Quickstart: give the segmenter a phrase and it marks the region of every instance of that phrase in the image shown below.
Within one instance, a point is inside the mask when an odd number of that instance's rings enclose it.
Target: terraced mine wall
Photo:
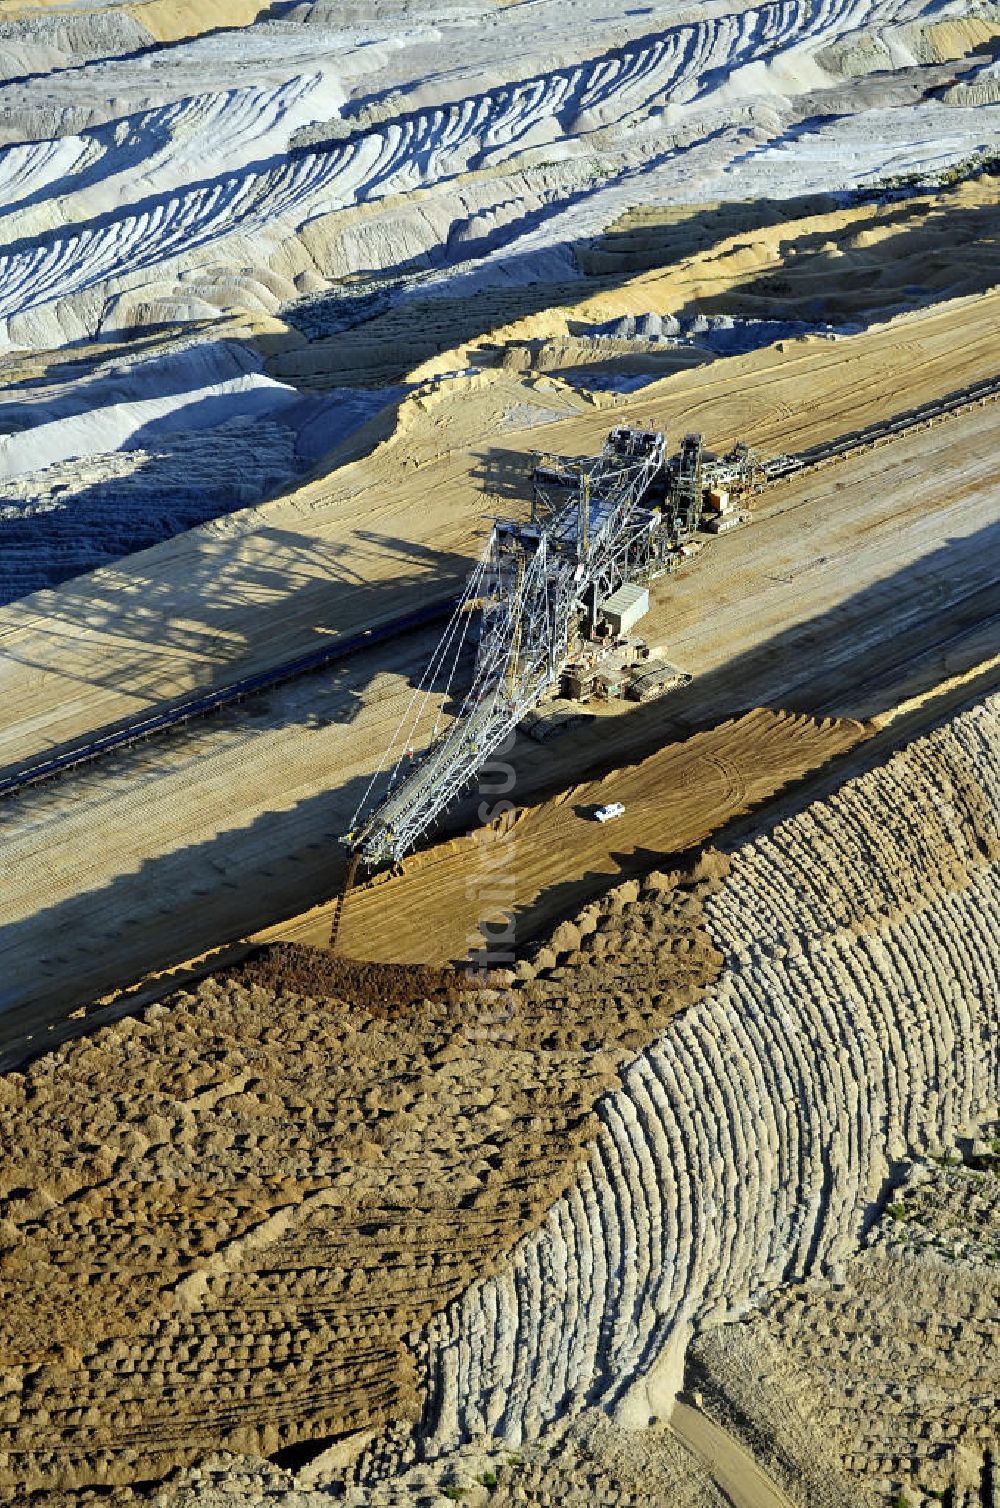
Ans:
[[[996,1329],[1000,1300],[1000,1139],[991,1136],[963,1141],[960,1152],[915,1159],[870,1227],[863,1248],[832,1275],[785,1286],[745,1320],[705,1331],[687,1357],[686,1384],[706,1413],[746,1446],[797,1502],[824,1504],[836,1482],[851,1504],[903,1500],[918,1508],[945,1501],[957,1508],[994,1508],[1000,1459]]]
[[[1000,702],[993,698],[900,752],[889,763],[733,853],[730,875],[706,903],[706,928],[726,960],[718,982],[631,1065],[621,1090],[600,1103],[601,1131],[581,1176],[499,1275],[477,1286],[431,1325],[421,1355],[429,1398],[417,1450],[430,1459],[485,1435],[515,1446],[596,1401],[623,1422],[640,1424],[669,1414],[691,1335],[747,1313],[785,1283],[843,1272],[910,1157],[941,1152],[997,1116],[998,1058],[995,940],[1000,921],[995,814],[1000,750]]]
[[[39,234],[32,245],[16,241],[0,258],[0,319],[15,344],[56,343],[69,329],[92,332],[107,311],[110,291],[135,288],[154,267],[166,278],[179,259],[204,261],[204,251],[232,235],[273,238],[273,250],[305,221],[419,187],[433,188],[514,159],[529,146],[549,145],[620,125],[657,103],[690,103],[713,91],[715,76],[768,58],[779,48],[822,45],[876,19],[883,24],[920,17],[925,6],[865,3],[861,0],[775,0],[769,4],[668,29],[570,67],[552,69],[502,89],[399,115],[335,141],[344,124],[338,121],[326,140],[275,160],[233,162],[211,179],[149,193],[145,199],[118,207],[104,219]],[[94,177],[144,169],[147,181],[155,186],[162,139],[177,127],[177,110],[185,110],[209,134],[218,114],[234,134],[261,148],[293,96],[316,86],[302,77],[271,91],[249,90],[157,107],[134,119],[123,141],[95,137],[78,145]],[[417,216],[406,215],[390,240],[383,224],[365,239],[363,226],[323,245],[321,228],[314,225],[311,242],[330,276],[349,275],[359,265],[391,265],[399,260],[401,243],[415,258],[425,251]],[[239,298],[271,312],[281,294],[295,295],[289,275],[311,261],[304,245],[293,259],[282,246],[281,272],[244,276],[238,261],[226,267],[220,281],[207,274],[213,297]],[[20,197],[46,190],[53,172],[51,146],[45,143],[18,151],[16,179]],[[200,287],[187,295],[189,312],[205,308]],[[467,204],[503,216],[488,192],[483,205]],[[176,309],[183,299],[174,286],[164,306]],[[126,298],[116,313],[127,323]]]
[[[0,1367],[0,1490],[10,1493],[149,1482],[218,1448],[260,1456],[332,1435],[369,1430],[421,1412],[409,1337],[538,1222],[571,1176],[595,1127],[592,1107],[638,1049],[707,985],[720,962],[698,923],[709,874],[674,875],[628,960],[610,960],[586,989],[527,983],[513,999],[498,989],[465,988],[462,974],[346,963],[323,951],[278,946],[247,967],[87,1037],[0,1081]],[[646,988],[634,1003],[628,985],[639,969]],[[624,912],[620,895],[607,902],[608,917]]]
[[[695,870],[625,882],[563,924],[511,986],[463,992],[455,975],[351,965],[292,946],[61,1050],[0,1081],[5,1146],[0,1224],[1,1479],[7,1491],[150,1480],[220,1447],[252,1457],[350,1432],[373,1441],[355,1465],[315,1462],[316,1480],[392,1502],[393,1482],[435,1482],[470,1441],[531,1450],[600,1409],[623,1431],[669,1417],[690,1337],[741,1317],[802,1280],[841,1281],[912,1159],[945,1151],[997,1116],[997,793],[1000,699],[993,696],[728,856],[708,854]],[[861,1452],[840,1454],[841,1470],[864,1481]]]

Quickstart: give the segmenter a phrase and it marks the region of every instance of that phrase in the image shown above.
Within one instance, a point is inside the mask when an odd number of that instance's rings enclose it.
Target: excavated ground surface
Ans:
[[[1000,1475],[997,1300],[997,700],[982,701],[824,797],[682,866],[674,855],[845,751],[898,703],[996,654],[996,410],[984,408],[768,493],[750,531],[713,540],[693,567],[656,590],[644,631],[695,679],[683,694],[546,747],[516,744],[517,822],[434,848],[347,907],[340,959],[319,951],[330,913],[308,915],[240,964],[0,1078],[0,1494],[57,1508],[137,1495],[165,1508],[217,1508],[264,1497],[280,1508],[512,1503],[697,1508],[996,1508]],[[256,6],[253,0],[87,0],[70,6],[0,2],[0,757],[5,769],[455,591],[495,514],[523,511],[533,450],[593,455],[619,420],[788,452],[997,373],[998,13],[899,0],[609,7],[585,0],[485,5],[384,0]],[[415,634],[5,805],[1,1011],[5,1049],[31,1053],[47,1027],[114,986],[297,913],[336,890],[338,840],[426,661],[432,636]],[[486,908],[513,909],[523,933],[561,921],[507,978],[441,969],[480,936]],[[484,895],[482,868],[503,854],[515,882]],[[624,824],[600,830],[585,809],[624,798]]]
[[[339,886],[343,834],[433,650],[434,635],[424,633],[358,656],[327,675],[305,678],[167,739],[159,739],[3,804],[0,821],[14,879],[0,901],[6,969],[0,989],[4,1033],[21,1037],[116,987],[303,911]],[[518,801],[580,780],[582,770],[632,762],[689,727],[724,721],[753,704],[857,718],[880,712],[913,678],[926,686],[994,650],[998,591],[991,566],[996,518],[994,413],[980,409],[762,497],[752,528],[714,540],[685,571],[656,585],[646,633],[695,678],[686,691],[542,747],[520,738],[514,753]],[[457,557],[408,551],[406,521],[427,523],[429,497],[469,524],[484,502],[466,452],[437,454],[451,424],[494,426],[496,393],[472,393],[431,409],[398,445],[421,465],[381,470],[380,451],[354,475],[363,492],[339,495],[330,518],[347,534],[330,554],[302,543],[301,528],[322,516],[318,498],[348,475],[336,471],[274,525],[258,555],[262,593],[245,588],[213,551],[208,573],[183,552],[201,547],[190,533],[174,543],[184,592],[197,584],[198,602],[173,600],[164,580],[145,579],[138,616],[119,578],[99,604],[88,593],[63,602],[61,623],[33,618],[29,638],[6,638],[0,672],[12,717],[6,735],[60,741],[39,697],[77,732],[129,684],[144,708],[211,657],[254,639],[271,646],[309,620],[307,639],[317,643],[317,625],[357,628],[381,596],[354,581],[419,566],[424,598]],[[669,418],[674,435],[705,417],[715,438],[731,438],[755,411],[777,449],[798,433],[836,433],[865,414],[896,409],[904,372],[913,398],[942,392],[973,371],[991,371],[995,350],[988,297],[945,314],[939,309],[839,343],[812,342],[783,355],[770,351],[693,373],[668,413],[646,397],[627,410],[637,417]],[[578,453],[598,448],[615,412],[595,409],[558,444]],[[52,654],[72,657],[68,680],[50,681],[44,669]],[[967,634],[977,625],[993,641],[972,652]],[[517,488],[523,488],[523,452],[517,451]]]
[[[455,589],[494,512],[524,508],[528,459],[537,446],[593,454],[616,419],[662,423],[673,436],[697,426],[714,445],[742,436],[773,452],[816,441],[994,372],[997,295],[943,300],[942,222],[969,239],[977,266],[990,271],[996,180],[987,173],[949,190],[882,205],[777,204],[764,211],[698,207],[677,226],[633,210],[590,249],[623,260],[615,286],[594,290],[583,276],[550,307],[548,283],[528,323],[475,298],[481,342],[470,357],[443,308],[441,371],[484,362],[472,376],[430,374],[380,430],[366,432],[361,455],[286,493],[0,611],[1,758],[10,767],[178,697],[357,630]],[[339,886],[342,836],[432,649],[433,634],[412,635],[297,683],[4,804],[0,820],[13,878],[0,901],[6,967],[0,999],[7,1041],[21,1042],[98,996],[304,911]],[[713,541],[687,571],[656,586],[645,632],[696,679],[683,695],[540,750],[523,738],[515,754],[519,801],[579,780],[581,770],[634,761],[686,728],[722,721],[754,704],[864,719],[889,705],[912,676],[929,684],[961,662],[977,620],[989,636],[1000,604],[990,566],[996,518],[994,414],[985,408],[762,497],[752,529]],[[874,260],[884,267],[886,321],[840,339],[783,339],[745,355],[708,359],[639,391],[618,395],[567,383],[557,372],[522,371],[519,354],[568,330],[728,300],[753,299],[754,268],[763,269],[772,314],[800,315],[801,287],[825,259],[835,266],[828,282],[870,292]],[[207,393],[223,379],[253,397],[264,379],[222,340],[225,373],[199,344],[186,376],[169,365],[145,389]],[[106,346],[80,345],[80,362],[116,395],[128,342],[109,331]],[[10,356],[9,382],[16,394],[45,392],[47,361],[35,350]],[[14,480],[48,517],[70,483],[51,477],[51,496],[33,474]],[[227,485],[279,453],[262,419],[260,453],[240,467],[226,451]],[[167,492],[184,480],[201,496],[215,484],[184,451]],[[149,335],[149,361],[170,360],[170,334]],[[909,286],[931,289],[916,308],[898,313]],[[10,434],[15,449],[46,427],[33,423]],[[60,352],[59,381],[73,387],[73,362]],[[790,278],[786,309],[775,277],[783,267]],[[113,450],[107,463],[131,468],[130,452]],[[16,518],[3,519],[9,553]]]
[[[713,978],[719,959],[698,926],[702,901],[712,884],[709,864],[687,879],[664,875],[644,906],[641,934],[630,931],[630,955],[562,981],[525,982],[508,991],[464,989],[452,974],[350,963],[291,946],[271,949],[241,971],[72,1045],[1,1081],[5,1146],[0,1364],[7,1388],[1,1481],[15,1494],[36,1486],[147,1480],[218,1445],[268,1453],[291,1443],[381,1425],[416,1408],[414,1365],[406,1337],[539,1220],[571,1174],[595,1125],[592,1106],[634,1051]],[[634,881],[579,920],[604,950],[633,919]],[[567,923],[563,936],[579,947],[581,931]]]
[[[867,1240],[866,1247],[829,1280],[789,1288],[746,1323],[704,1336],[693,1348],[687,1379],[709,1413],[745,1442],[792,1493],[813,1503],[820,1473],[837,1472],[854,1502],[898,1495],[913,1508],[944,1501],[966,1508],[992,1508],[1000,1458],[1000,1386],[996,1358],[1000,1279],[1000,1157],[985,1144],[966,1143],[966,1162],[953,1152],[937,1161],[915,1161]]]
[[[871,1222],[885,1205],[896,1230],[926,1208],[911,1191],[910,1165],[989,1148],[1000,1097],[994,936],[997,928],[997,701],[994,696],[733,851],[730,873],[706,903],[707,926],[725,958],[718,981],[629,1067],[623,1086],[600,1103],[601,1129],[585,1170],[497,1276],[477,1285],[430,1326],[421,1354],[429,1396],[417,1441],[371,1447],[354,1472],[358,1502],[432,1501],[450,1472],[471,1484],[479,1473],[483,1434],[508,1450],[559,1444],[566,1419],[598,1402],[623,1426],[641,1431],[671,1417],[687,1342],[773,1299],[778,1311],[799,1286],[841,1294],[869,1259]],[[913,1459],[934,1467],[927,1483],[976,1482],[974,1504],[991,1503],[988,1469],[1000,1411],[995,1365],[996,1315],[989,1278],[975,1300],[957,1285],[953,1317],[936,1325],[938,1252],[917,1253],[931,1266],[915,1286],[910,1329],[894,1325],[893,1308],[906,1300],[893,1271],[885,1278],[876,1307],[872,1282],[856,1305],[844,1298],[844,1328],[856,1326],[857,1342],[826,1344],[823,1323],[803,1322],[819,1361],[814,1401],[790,1447],[797,1470],[759,1488],[813,1507],[909,1495]],[[981,1184],[947,1247],[961,1257],[990,1241],[995,1219],[989,1182]],[[731,1484],[734,1446],[682,1411],[674,1429]],[[779,1423],[784,1404],[763,1380],[758,1416]],[[934,1350],[960,1331],[950,1369],[937,1366]],[[957,1190],[941,1201],[945,1228],[962,1198]],[[333,1461],[312,1485],[338,1480]],[[870,1323],[873,1348],[869,1367],[864,1332]],[[884,1376],[897,1379],[885,1404]]]
[[[326,951],[289,943],[265,945],[235,975],[240,984],[285,994],[293,993],[316,998],[334,998],[348,1001],[369,1013],[383,1012],[390,1018],[402,1016],[407,1008],[423,1001],[459,1006],[465,996],[487,981],[474,979],[461,972],[425,967],[404,967],[330,954]]]
[[[994,1138],[999,1100],[995,974],[997,698],[977,704],[823,800],[688,870],[626,881],[555,930],[508,988],[464,992],[461,1001],[363,1009],[224,976],[3,1079],[7,1145],[2,1258],[6,1483],[56,1504],[83,1481],[141,1482],[184,1460],[208,1460],[154,1495],[164,1505],[262,1494],[280,1503],[432,1504],[453,1487],[474,1502],[654,1504],[667,1492],[695,1508],[716,1504],[755,1455],[753,1487],[737,1504],[832,1508],[894,1498],[917,1481],[969,1508],[986,1506],[997,1445]],[[261,960],[259,979],[332,977],[313,952],[284,948]],[[316,1442],[309,1464],[256,1467],[249,1458],[301,1439]],[[699,1406],[670,1416],[692,1332]],[[449,975],[395,969],[362,977],[445,985]]]
[[[641,377],[638,386],[764,342],[796,341],[820,327],[845,334],[916,302],[929,304],[994,285],[999,267],[997,179],[989,175],[942,192],[883,202],[839,203],[834,195],[806,195],[785,201],[729,202],[701,205],[638,204],[577,252],[585,282],[563,285],[547,303],[534,296],[523,319],[510,318],[517,305],[509,294],[486,294],[473,313],[445,299],[418,303],[368,320],[362,328],[276,356],[269,365],[274,374],[323,387],[355,379],[387,382],[411,372],[425,378],[474,367],[566,377],[585,392],[629,392],[629,378]],[[463,328],[471,333],[489,322],[483,334],[456,346]]]
[[[454,591],[481,548],[493,513],[526,508],[531,454],[540,447],[571,455],[596,454],[615,422],[655,423],[674,437],[696,426],[713,446],[742,438],[772,454],[818,442],[995,373],[995,332],[1000,295],[989,293],[913,312],[841,342],[809,340],[697,367],[627,397],[584,396],[548,377],[485,372],[476,377],[444,379],[438,388],[403,404],[391,435],[367,455],[260,507],[236,513],[61,589],[0,610],[4,689],[17,716],[4,726],[0,755],[12,767],[167,701],[266,667],[318,646],[322,636],[384,621]],[[833,561],[829,574],[847,593],[853,580],[847,562]],[[874,487],[867,512],[877,518],[883,505]],[[525,405],[525,423],[503,423]],[[539,411],[553,421],[538,427]]]
[[[662,748],[637,765],[618,769],[601,779],[566,788],[540,805],[517,809],[498,794],[509,782],[501,765],[482,779],[486,812],[503,811],[492,826],[414,854],[406,862],[402,876],[386,872],[345,897],[337,941],[340,951],[388,960],[442,963],[471,956],[487,948],[498,962],[511,961],[515,944],[540,930],[622,874],[638,873],[705,840],[708,835],[861,740],[867,730],[851,720],[818,720],[757,708],[740,718]],[[324,945],[329,937],[335,903],[269,930],[264,937],[285,937]],[[626,806],[622,817],[605,825],[593,820],[595,807],[616,799]],[[507,915],[512,919],[504,947],[495,941]]]

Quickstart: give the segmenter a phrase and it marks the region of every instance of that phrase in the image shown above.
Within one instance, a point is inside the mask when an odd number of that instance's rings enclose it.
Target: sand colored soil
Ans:
[[[587,281],[547,287],[544,301],[536,289],[488,290],[473,302],[419,299],[350,331],[276,356],[271,365],[276,377],[321,387],[354,381],[383,382],[451,372],[473,365],[544,369],[576,366],[587,353],[585,346],[559,358],[559,340],[629,314],[707,315],[717,313],[777,320],[854,320],[909,307],[919,287],[919,302],[986,290],[1000,274],[997,234],[1000,217],[998,179],[986,175],[947,191],[894,202],[839,206],[831,196],[804,196],[798,201],[635,208],[576,253]],[[691,359],[660,347],[659,358],[674,365]],[[606,346],[590,350],[591,362],[608,361],[610,352]]]
[[[302,913],[337,890],[344,860],[340,840],[432,654],[438,631],[410,635],[354,658],[327,675],[302,678],[227,715],[196,723],[182,736],[157,741],[0,806],[4,850],[16,880],[1,897],[6,969],[0,988],[3,1032],[33,1031],[115,987]],[[617,765],[631,764],[695,729],[715,726],[753,705],[866,720],[995,653],[1000,593],[988,546],[997,516],[994,408],[989,405],[762,495],[752,527],[712,541],[685,569],[654,584],[644,635],[695,678],[691,685],[643,708],[604,713],[592,724],[542,745],[522,736],[511,756],[521,806]],[[221,625],[247,608],[216,581],[201,604],[202,614]],[[269,541],[271,566],[262,578],[274,589],[287,551],[280,539]],[[97,688],[77,687],[66,715],[88,705]],[[339,605],[351,588],[326,582],[327,603]],[[195,632],[189,625],[172,626],[178,648]],[[477,820],[476,800],[454,822]],[[198,642],[219,648],[219,637],[206,631]],[[369,564],[383,557],[368,538]]]
[[[804,196],[794,203],[713,204],[693,213],[690,207],[640,206],[629,212],[579,254],[588,275],[624,279],[613,293],[634,312],[680,312],[697,297],[700,312],[714,312],[713,298],[725,299],[725,312],[793,319],[808,302],[810,317],[851,318],[876,305],[885,310],[916,278],[925,293],[961,293],[961,278],[973,270],[945,253],[977,245],[987,285],[996,275],[999,180],[987,174],[942,192],[843,206],[824,196]],[[601,294],[582,308],[607,319]],[[757,296],[770,290],[767,311],[753,307]]]
[[[401,876],[385,872],[347,895],[339,928],[337,948],[345,954],[395,961],[439,963],[464,958],[485,947],[501,953],[607,885],[615,875],[636,873],[696,845],[727,822],[863,738],[863,726],[849,720],[816,720],[762,708],[684,740],[668,744],[639,763],[565,790],[538,805],[517,810],[496,791],[505,789],[502,775],[484,776],[484,810],[507,809],[490,827],[410,856]],[[261,934],[323,945],[329,936],[334,903]],[[594,808],[608,801],[622,801],[625,815],[606,825],[593,820]],[[509,940],[497,944],[507,913],[514,917]]]
[[[678,1437],[707,1464],[714,1479],[722,1486],[735,1508],[793,1508],[791,1501],[769,1478],[747,1450],[704,1414],[686,1404],[678,1403],[673,1411],[671,1425]]]
[[[141,0],[126,7],[129,14],[150,32],[156,42],[165,43],[196,36],[218,28],[242,27],[250,24],[257,16],[267,12],[270,6],[260,0]]]
[[[614,1084],[629,1057],[714,978],[719,958],[699,928],[700,907],[722,866],[703,863],[685,878],[675,873],[621,886],[562,929],[563,970],[497,992],[430,970],[378,970],[290,948],[273,950],[247,968],[69,1046],[0,1081],[4,1161],[0,1210],[0,1372],[5,1388],[0,1426],[0,1485],[16,1496],[30,1487],[149,1480],[220,1445],[253,1454],[379,1425],[414,1412],[418,1400],[407,1336],[538,1222],[585,1152],[597,1096]],[[582,936],[601,937],[603,949],[579,950]],[[629,938],[628,960],[615,956],[618,935]]]
[[[124,3],[120,0],[110,0],[107,4],[94,4],[87,7],[88,12],[122,12],[129,15],[148,31],[151,38],[161,44],[197,36],[214,29],[246,26],[270,7],[261,0],[136,0],[132,3]],[[33,13],[59,9],[73,11],[67,0],[0,0],[0,17],[29,18]]]
[[[296,993],[315,999],[334,998],[348,1000],[356,1007],[388,1019],[396,1018],[423,1002],[459,1007],[480,986],[479,976],[460,971],[427,967],[409,967],[348,958],[324,950],[277,942],[254,951],[235,976],[244,984],[283,994]]]
[[[882,1484],[901,1482],[908,1502],[949,1501],[988,1508],[1000,1444],[1000,1403],[995,1355],[1000,1282],[997,1241],[1000,1218],[1000,1159],[985,1146],[978,1154],[967,1147],[965,1161],[953,1153],[947,1163],[918,1159],[873,1226],[867,1246],[830,1281],[790,1286],[758,1315],[705,1337],[694,1346],[688,1377],[714,1416],[737,1434],[785,1480],[797,1500],[814,1501],[808,1490],[816,1467],[828,1463],[851,1483],[853,1500],[862,1504],[892,1497]]]
[[[766,1508],[723,1494],[698,1456],[686,1449],[673,1429],[665,1425],[639,1432],[618,1426],[602,1411],[593,1408],[556,1440],[509,1449],[484,1441],[458,1456],[445,1473],[411,1472],[385,1489],[350,1488],[340,1498],[352,1508],[442,1508],[445,1490],[468,1508],[596,1508],[737,1508]],[[233,1502],[263,1498],[284,1508],[329,1508],[331,1493],[323,1478],[333,1459],[343,1453],[335,1446],[294,1475],[281,1466],[219,1452],[193,1468],[183,1469],[163,1487],[139,1498],[157,1508],[233,1508]],[[65,1495],[44,1495],[38,1508],[64,1508]]]
[[[749,534],[716,540],[649,613],[647,633],[696,678],[683,700],[598,721],[559,749],[517,746],[520,810],[473,838],[441,843],[349,902],[337,957],[321,951],[330,910],[309,913],[236,967],[0,1079],[0,1498],[140,1487],[223,1449],[245,1463],[181,1485],[185,1503],[273,1497],[313,1484],[365,1508],[438,1501],[454,1449],[485,1450],[459,1492],[479,1508],[502,1476],[497,1502],[637,1505],[858,1508],[905,1485],[961,1508],[997,1508],[996,1249],[996,1159],[900,1184],[901,1211],[871,1225],[904,1156],[930,1157],[996,1116],[996,710],[976,709],[847,789],[721,854],[680,853],[854,745],[894,699],[964,667],[969,635],[995,629],[996,413],[980,413],[768,495]],[[876,3],[863,22],[844,0],[703,18],[672,36],[668,12],[579,6],[568,28],[559,3],[434,10],[393,3],[274,5],[225,0],[15,1],[10,121],[14,199],[2,268],[9,387],[50,379],[64,354],[70,382],[138,347],[133,322],[177,336],[253,339],[276,375],[306,392],[407,381],[406,393],[291,489],[272,431],[253,424],[225,455],[247,456],[241,504],[286,492],[0,611],[0,769],[452,593],[496,513],[523,511],[533,449],[593,454],[619,419],[791,451],[996,372],[998,180],[877,206],[839,197],[888,163],[946,162],[985,138],[973,113],[945,106],[960,57],[998,35],[991,16],[905,24],[914,9]],[[422,662],[416,635],[13,802],[5,810],[3,1028],[13,1040],[124,978],[246,933],[333,890],[349,815]],[[595,327],[647,313],[861,323],[849,340],[791,339],[736,359],[602,344]],[[689,1329],[742,1315],[778,1292],[764,1314],[705,1360],[706,1410],[666,1423]],[[74,501],[130,465],[99,403],[70,459]],[[534,946],[508,974],[447,969],[506,908]],[[596,364],[613,380],[628,359],[661,380],[625,397],[585,382]],[[321,1453],[300,1480],[259,1458],[306,1442]],[[178,450],[177,480],[212,499],[198,444]],[[626,802],[623,823],[600,829],[587,809],[608,797]],[[65,482],[51,476],[24,503],[66,508]],[[751,201],[659,212],[691,192]],[[771,203],[811,182],[839,192]],[[388,311],[329,336],[361,308]]]
[[[596,1108],[597,1132],[567,1191],[498,1267],[434,1317],[412,1348],[424,1407],[415,1437],[405,1427],[322,1450],[301,1470],[216,1457],[155,1493],[163,1508],[260,1492],[290,1508],[317,1508],[332,1495],[354,1508],[433,1508],[446,1486],[470,1503],[714,1507],[756,1487],[758,1502],[788,1499],[799,1508],[871,1508],[906,1496],[917,1508],[945,1498],[965,1508],[990,1508],[996,1420],[997,1059],[995,994],[997,698],[972,704],[874,767],[689,871],[686,894],[656,873],[577,913],[535,957],[527,993],[563,1000],[564,1025],[599,988],[601,1020],[645,996],[650,937],[676,906],[713,937],[723,961],[711,984],[634,1059]],[[672,1429],[674,1390],[686,1382],[689,1404],[726,1431],[723,1436],[682,1414]],[[765,1477],[736,1472],[743,1448],[759,1462]],[[672,937],[662,950],[676,967],[689,939]],[[522,1061],[515,1050],[499,1070],[519,1078]],[[393,1153],[407,1179],[414,1165],[405,1148]],[[480,1054],[480,1089],[491,1083],[491,1062]]]
[[[1000,295],[990,294],[907,316],[840,345],[818,340],[707,365],[659,382],[617,405],[599,407],[548,379],[495,373],[449,382],[403,404],[393,436],[364,459],[342,466],[284,498],[217,521],[48,593],[37,594],[0,612],[3,696],[17,714],[0,736],[0,761],[9,767],[167,700],[282,660],[314,646],[325,636],[382,621],[453,589],[480,548],[491,513],[525,507],[527,466],[538,445],[569,454],[595,454],[616,420],[655,421],[674,435],[698,427],[712,444],[741,436],[771,452],[798,448],[899,410],[902,392],[913,404],[995,372],[995,331]],[[569,416],[539,427],[506,426],[503,415],[556,407]]]
[[[952,1309],[932,1297],[951,1281],[933,1268],[949,1251],[960,1265],[994,1243],[995,1199],[984,1164],[964,1184],[924,1199],[901,1181],[909,1161],[958,1158],[995,1134],[999,1079],[995,945],[1000,851],[996,829],[1000,702],[993,696],[896,751],[890,758],[731,848],[729,873],[704,905],[706,925],[725,958],[717,982],[631,1064],[621,1087],[601,1101],[599,1134],[573,1186],[494,1277],[476,1284],[430,1326],[422,1356],[429,1397],[416,1450],[370,1456],[370,1475],[390,1493],[396,1467],[432,1463],[440,1483],[453,1455],[483,1439],[520,1444],[555,1439],[580,1407],[601,1407],[638,1432],[671,1416],[688,1340],[768,1303],[807,1306],[796,1344],[816,1356],[815,1391],[792,1386],[778,1397],[765,1356],[757,1378],[758,1417],[781,1427],[799,1474],[777,1482],[803,1508],[856,1508],[874,1491],[887,1504],[908,1487],[909,1460],[929,1450],[942,1472],[924,1479],[937,1491],[960,1472],[964,1445],[985,1449],[997,1419],[993,1283],[964,1285]],[[853,1287],[853,1271],[882,1206],[910,1249],[928,1266],[926,1288],[888,1276]],[[939,1247],[915,1237],[928,1203],[940,1206]],[[921,1311],[948,1316],[915,1351]],[[880,1285],[887,1298],[884,1326],[873,1301]],[[992,1508],[986,1492],[954,1501]],[[938,1366],[954,1335],[954,1368]],[[913,1323],[893,1318],[913,1298]],[[429,1471],[420,1502],[433,1502]]]

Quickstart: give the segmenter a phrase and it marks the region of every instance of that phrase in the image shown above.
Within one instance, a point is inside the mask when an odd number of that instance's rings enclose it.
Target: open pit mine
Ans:
[[[0,0],[0,1500],[28,1508],[99,1505],[407,1508],[1000,1508],[1000,9],[989,0],[654,0],[632,7],[562,0]]]

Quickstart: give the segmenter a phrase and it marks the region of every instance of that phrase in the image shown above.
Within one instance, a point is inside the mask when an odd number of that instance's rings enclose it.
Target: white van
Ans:
[[[625,808],[624,804],[616,801],[601,806],[596,809],[594,813],[594,818],[598,821],[603,823],[615,818],[619,817],[624,814]]]

